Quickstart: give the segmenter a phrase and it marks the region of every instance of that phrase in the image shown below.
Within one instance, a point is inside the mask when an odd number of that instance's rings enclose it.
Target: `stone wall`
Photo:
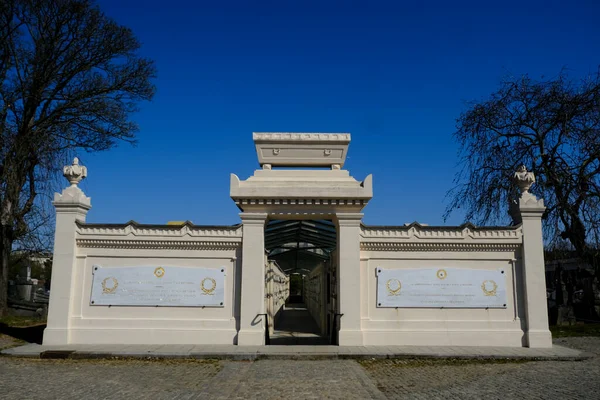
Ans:
[[[286,302],[289,296],[289,276],[284,273],[276,262],[272,260],[266,261],[265,270],[265,308],[269,321],[269,330],[271,334],[273,333],[275,324],[279,318]]]
[[[55,196],[56,224],[48,322],[44,335],[45,345],[110,343],[115,344],[223,344],[260,345],[265,343],[264,318],[265,309],[275,318],[286,294],[281,270],[272,267],[271,276],[278,278],[265,283],[265,242],[265,224],[268,219],[329,219],[335,222],[337,247],[331,256],[330,305],[325,309],[326,284],[323,273],[308,270],[307,301],[321,328],[325,330],[324,315],[328,312],[333,341],[345,346],[378,345],[515,346],[548,347],[552,345],[548,322],[541,218],[545,210],[543,201],[527,191],[536,178],[522,167],[514,176],[522,195],[510,204],[514,226],[481,228],[468,224],[458,227],[431,227],[414,224],[399,227],[362,225],[362,210],[372,196],[372,177],[359,183],[336,163],[331,170],[299,171],[271,171],[271,163],[244,182],[232,174],[230,194],[241,211],[241,226],[200,226],[185,222],[179,225],[89,224],[85,221],[92,202],[77,185],[88,173],[76,160],[64,169],[64,175],[72,185]],[[103,306],[91,304],[94,269],[98,266],[107,269],[121,267],[147,267],[159,269],[163,266],[209,269],[204,273],[221,272],[223,301],[212,306],[155,306]],[[468,270],[503,270],[506,304],[499,308],[463,307],[380,307],[377,303],[377,270],[430,269],[459,268],[468,282]],[[303,147],[294,143],[313,139],[311,135],[275,134],[301,153]],[[325,157],[332,152],[326,137],[319,134],[313,150]],[[196,291],[212,292],[216,286],[206,288],[202,282]],[[264,300],[269,292],[278,294],[271,304]]]
[[[317,324],[322,334],[326,334],[327,314],[326,283],[325,266],[323,261],[304,277],[304,300],[308,310]]]
[[[236,323],[239,318],[239,284],[242,232],[240,226],[198,226],[187,223],[179,226],[167,225],[142,225],[132,222],[120,225],[112,224],[87,224],[81,221],[76,221],[71,225],[73,232],[71,244],[57,240],[55,254],[70,245],[74,247],[68,259],[55,258],[52,281],[48,327],[44,336],[44,344],[89,344],[104,343],[127,344],[180,344],[199,343],[234,344],[237,332]],[[166,307],[144,306],[98,306],[90,303],[94,265],[104,268],[119,267],[150,267],[171,266],[176,267],[224,269],[224,303],[222,307]]]
[[[524,305],[522,257],[523,232],[521,226],[501,228],[477,228],[470,225],[459,227],[429,227],[413,224],[408,226],[394,227],[363,227],[361,233],[361,311],[364,345],[452,345],[525,346],[524,332],[526,319]],[[377,306],[377,268],[394,269],[437,268],[485,269],[491,270],[501,268],[506,272],[507,308],[381,308]]]

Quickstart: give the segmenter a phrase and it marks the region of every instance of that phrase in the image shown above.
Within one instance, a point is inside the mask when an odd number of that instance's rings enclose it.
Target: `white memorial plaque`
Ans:
[[[450,268],[389,269],[377,268],[377,307],[430,308],[506,308],[506,275],[503,269],[492,270],[478,269]]]
[[[93,265],[93,279],[90,305],[97,306],[184,306],[190,307],[205,306],[224,307],[224,297],[225,267],[213,268],[161,266],[157,267],[142,266],[136,267],[105,267]]]

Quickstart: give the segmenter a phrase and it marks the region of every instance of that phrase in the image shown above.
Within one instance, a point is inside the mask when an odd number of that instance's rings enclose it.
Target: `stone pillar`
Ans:
[[[338,245],[338,291],[339,313],[344,315],[339,318],[339,346],[363,346],[363,338],[361,324],[360,255],[360,227],[363,213],[337,213],[336,218]]]
[[[265,313],[265,254],[264,231],[267,213],[241,213],[243,228],[241,283],[241,303],[240,324],[237,345],[265,345],[265,317],[260,315]]]
[[[523,238],[523,245],[522,250],[524,301],[527,329],[525,334],[528,347],[535,348],[545,348],[552,347],[552,338],[549,330],[547,304],[542,226],[541,218],[545,210],[543,199],[538,199],[528,190],[535,181],[533,173],[527,172],[523,165],[515,174],[515,179],[521,190],[522,195],[518,202],[519,218],[522,224]]]
[[[90,200],[77,185],[87,174],[86,167],[80,166],[76,157],[72,165],[64,168],[64,176],[70,181],[71,186],[63,190],[61,194],[55,193],[54,201],[53,203],[56,209],[56,222],[52,272],[47,327],[44,332],[43,345],[63,345],[69,343],[69,320],[72,308],[73,286],[73,280],[76,264],[76,221],[85,222],[87,212],[91,207]]]

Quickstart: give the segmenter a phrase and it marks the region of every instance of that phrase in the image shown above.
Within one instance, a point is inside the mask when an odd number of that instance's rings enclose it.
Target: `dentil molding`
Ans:
[[[180,241],[158,240],[118,240],[96,239],[76,239],[77,247],[86,248],[99,248],[122,249],[144,249],[167,250],[235,250],[241,246],[241,241]]]
[[[122,236],[151,237],[182,237],[186,236],[193,237],[211,237],[242,238],[242,229],[241,225],[227,226],[206,226],[194,225],[188,222],[181,225],[147,225],[139,224],[134,221],[130,221],[125,224],[95,224],[77,223],[77,233],[81,236]]]

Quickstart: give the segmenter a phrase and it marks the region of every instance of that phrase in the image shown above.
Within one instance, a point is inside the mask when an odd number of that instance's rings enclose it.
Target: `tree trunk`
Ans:
[[[9,262],[10,253],[11,253],[12,244],[7,227],[3,225],[0,225],[0,316],[8,315],[8,284]]]
[[[556,268],[554,280],[555,280],[554,286],[556,291],[556,304],[558,308],[559,308],[564,305],[563,283],[562,278],[563,274],[562,269],[560,262]]]

